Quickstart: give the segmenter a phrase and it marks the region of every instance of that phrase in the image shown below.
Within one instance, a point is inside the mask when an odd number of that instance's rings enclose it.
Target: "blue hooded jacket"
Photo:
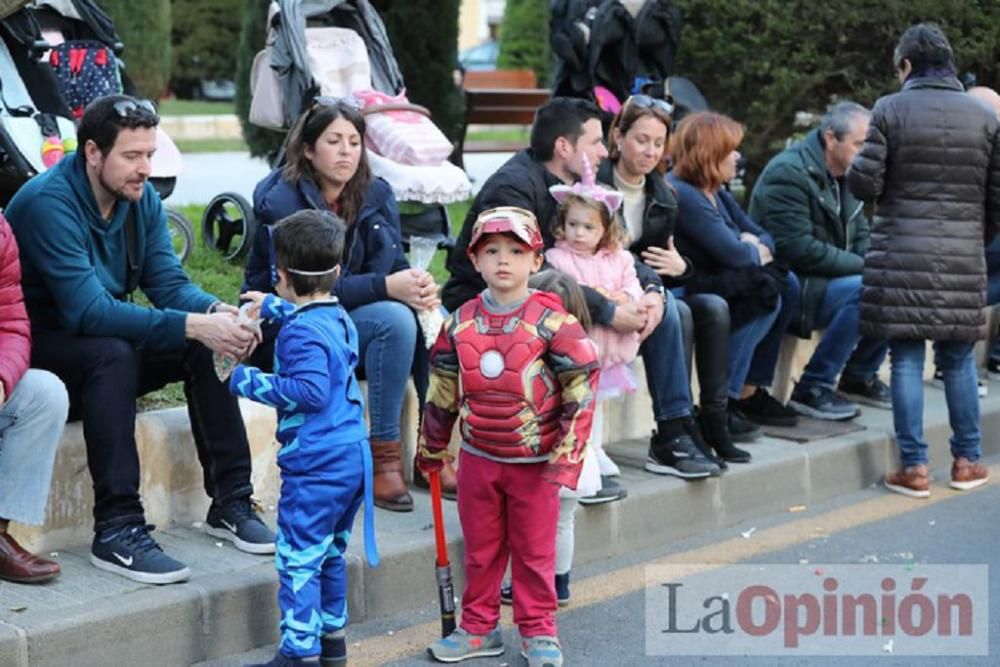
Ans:
[[[148,182],[138,203],[116,202],[109,221],[102,217],[86,174],[83,150],[63,158],[57,165],[26,183],[11,200],[5,212],[20,246],[25,300],[34,332],[65,330],[73,335],[122,338],[149,349],[179,349],[185,345],[185,323],[188,312],[205,312],[217,299],[192,283],[174,253],[160,196]],[[130,205],[135,213],[138,274],[138,287],[149,298],[152,308],[127,301],[125,220]]]
[[[334,293],[345,309],[350,310],[371,303],[388,299],[385,280],[387,275],[409,267],[402,248],[398,207],[389,185],[379,177],[371,182],[356,220],[347,227],[341,277],[337,281]],[[275,169],[255,187],[253,196],[254,212],[260,227],[247,261],[243,289],[272,292],[277,279],[272,231],[275,223],[294,213],[305,209],[330,210],[313,180],[302,178],[294,185],[283,178],[281,169]]]

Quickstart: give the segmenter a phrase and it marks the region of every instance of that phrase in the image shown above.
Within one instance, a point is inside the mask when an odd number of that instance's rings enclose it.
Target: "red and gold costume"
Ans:
[[[546,292],[534,292],[513,312],[495,315],[486,308],[481,296],[466,303],[446,322],[430,354],[431,378],[420,446],[425,469],[432,469],[448,458],[447,448],[455,420],[459,418],[462,438],[467,445],[493,459],[511,459],[511,463],[548,460],[547,480],[575,489],[590,432],[599,366],[593,344],[576,319],[565,312],[558,298]]]

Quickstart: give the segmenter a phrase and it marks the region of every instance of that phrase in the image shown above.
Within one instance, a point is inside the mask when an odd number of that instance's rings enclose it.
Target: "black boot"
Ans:
[[[319,663],[321,667],[345,667],[347,664],[347,653],[345,632],[342,628],[341,630],[331,633],[324,634],[321,638],[321,654]]]
[[[699,415],[698,420],[703,435],[708,444],[722,460],[735,463],[749,463],[752,457],[750,453],[735,446],[728,428],[728,415],[726,411],[708,413],[703,412]]]

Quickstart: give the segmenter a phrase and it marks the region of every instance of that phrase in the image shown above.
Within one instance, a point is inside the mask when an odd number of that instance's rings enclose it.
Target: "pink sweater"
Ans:
[[[584,254],[572,249],[565,241],[561,240],[546,252],[546,259],[551,265],[573,277],[581,284],[595,289],[607,295],[617,292],[625,292],[634,302],[642,298],[642,291],[635,269],[632,255],[626,250],[600,250],[595,254]],[[638,333],[621,334],[608,326],[594,324],[589,333],[597,345],[602,369],[616,364],[632,362],[637,355],[640,342]]]

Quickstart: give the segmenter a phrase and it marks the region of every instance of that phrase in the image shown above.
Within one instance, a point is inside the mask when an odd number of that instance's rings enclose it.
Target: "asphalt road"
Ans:
[[[930,501],[912,500],[874,488],[820,506],[800,508],[702,535],[694,539],[574,569],[573,603],[559,614],[560,632],[567,665],[704,665],[712,667],[747,665],[754,667],[829,666],[1000,665],[1000,633],[997,629],[1000,578],[987,579],[986,590],[975,591],[979,598],[988,598],[991,631],[975,634],[988,646],[989,656],[902,655],[918,649],[900,628],[892,637],[878,636],[875,644],[840,637],[824,649],[826,655],[799,655],[792,648],[780,655],[718,655],[732,649],[732,638],[721,634],[696,655],[653,656],[646,654],[646,576],[652,564],[702,564],[703,571],[683,580],[690,590],[741,576],[731,565],[746,565],[773,575],[773,565],[796,565],[808,575],[828,576],[838,571],[837,564],[855,564],[840,581],[846,586],[851,576],[876,575],[891,571],[905,582],[929,573],[938,574],[935,565],[947,565],[955,580],[971,571],[965,565],[1000,566],[1000,532],[997,528],[1000,503],[1000,480],[982,489],[962,494],[937,485]],[[424,666],[432,664],[422,649],[438,632],[436,608],[430,607],[402,618],[390,618],[351,626],[349,638],[352,667],[363,665]],[[516,651],[517,643],[508,608],[503,620],[508,649],[503,657],[468,661],[463,664],[499,667],[525,664]],[[208,663],[203,667],[233,667],[246,661],[267,660],[272,648]],[[1000,474],[999,460],[991,460],[994,479]],[[691,598],[677,607],[692,613]],[[852,650],[867,650],[869,655],[843,655]],[[949,651],[950,644],[938,644],[937,650]],[[901,588],[896,604],[908,593]],[[976,619],[981,619],[981,605],[976,608]],[[677,633],[677,643],[688,638]]]

